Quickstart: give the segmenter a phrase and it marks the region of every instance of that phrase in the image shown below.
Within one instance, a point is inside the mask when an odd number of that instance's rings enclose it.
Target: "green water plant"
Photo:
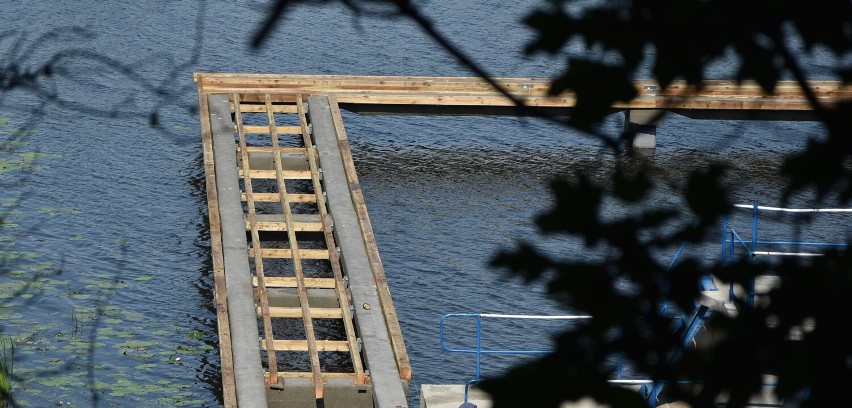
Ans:
[[[11,398],[12,387],[13,383],[14,357],[14,344],[10,338],[0,335],[0,408],[5,408]]]

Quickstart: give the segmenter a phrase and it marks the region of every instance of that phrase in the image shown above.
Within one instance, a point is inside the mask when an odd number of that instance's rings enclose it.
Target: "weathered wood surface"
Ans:
[[[266,93],[272,94],[274,101],[292,101],[298,95],[332,95],[340,105],[386,105],[389,112],[404,106],[511,107],[515,104],[482,79],[473,77],[439,77],[303,75],[200,73],[194,76],[201,90],[208,93],[238,93],[244,102],[261,101]],[[683,82],[676,82],[663,91],[655,81],[637,80],[635,84],[639,96],[631,102],[615,104],[614,109],[758,110],[808,111],[813,108],[794,81],[779,81],[774,94],[767,94],[754,82],[739,84],[732,80],[707,80],[703,89],[696,89]],[[575,106],[574,94],[568,92],[555,96],[548,95],[550,78],[495,78],[496,82],[529,107],[568,108]],[[814,81],[809,82],[818,100],[827,107],[843,100],[852,100],[852,87],[836,81]]]

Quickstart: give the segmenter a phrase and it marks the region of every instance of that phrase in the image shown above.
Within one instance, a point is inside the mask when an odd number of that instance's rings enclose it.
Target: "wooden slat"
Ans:
[[[246,149],[249,153],[259,152],[266,153],[273,153],[273,147],[263,146],[247,146]],[[297,153],[304,154],[307,150],[303,147],[280,147],[279,149],[280,153]]]
[[[250,104],[242,103],[241,108],[242,112],[262,113],[267,111],[267,107],[263,104]],[[275,113],[296,113],[296,106],[292,104],[272,104],[272,111]]]
[[[311,174],[309,170],[284,170],[283,173],[284,178],[289,179],[297,179],[306,180],[311,179]],[[250,169],[249,172],[251,178],[256,179],[276,179],[277,175],[275,170],[256,170]],[[241,168],[239,172],[240,177],[244,177],[244,173]]]
[[[244,125],[243,127],[245,134],[269,134],[269,127],[266,125]],[[301,128],[298,126],[277,126],[276,129],[278,135],[285,134],[301,134]]]
[[[339,319],[343,317],[342,309],[336,308],[321,308],[311,307],[309,310],[311,319]],[[270,317],[275,318],[302,318],[303,315],[301,307],[269,307]],[[261,309],[257,308],[258,316],[262,313]]]
[[[294,194],[292,193],[287,195],[290,202],[307,203],[316,203],[316,194]],[[275,202],[279,201],[279,193],[254,193],[254,198],[255,202]],[[242,196],[242,200],[246,202],[247,198],[243,192]]]
[[[308,378],[312,377],[313,373],[311,372],[300,372],[289,371],[285,372],[279,372],[279,377],[283,379],[294,378]],[[323,372],[322,375],[323,378],[349,378],[355,381],[356,376],[354,373],[342,372]]]
[[[308,344],[310,343],[306,340],[274,340],[274,348],[278,351],[300,351],[304,352],[309,351]],[[316,351],[323,352],[327,351],[332,352],[349,352],[349,347],[347,341],[315,340],[316,347]],[[265,348],[265,344],[261,346]]]
[[[297,282],[295,277],[271,277],[267,276],[265,279],[265,284],[267,288],[293,288],[297,287]],[[331,289],[335,288],[335,280],[332,278],[313,278],[305,277],[303,280],[306,288],[318,288]],[[254,286],[257,286],[257,281],[255,276],[252,281]]]
[[[285,221],[257,221],[257,229],[260,231],[287,231],[287,225]],[[322,231],[322,224],[315,222],[309,222],[293,221],[293,227],[295,231],[304,232],[315,232]]]
[[[300,258],[307,259],[329,259],[329,249],[300,249],[298,250]],[[261,250],[261,256],[264,258],[281,258],[286,259],[293,258],[292,253],[290,249],[266,248]],[[254,256],[254,250],[254,248],[250,249],[250,256]]]

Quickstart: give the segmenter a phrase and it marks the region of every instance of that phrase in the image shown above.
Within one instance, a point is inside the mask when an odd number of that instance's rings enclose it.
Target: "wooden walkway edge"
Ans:
[[[479,115],[488,114],[523,115],[512,102],[481,78],[469,77],[382,76],[308,75],[218,73],[195,74],[196,81],[208,92],[238,92],[243,100],[252,100],[268,92],[281,101],[292,99],[296,95],[323,95],[335,97],[339,105],[347,110],[362,113],[405,114],[464,114]],[[769,118],[783,111],[796,120],[805,117],[799,113],[811,111],[812,107],[795,81],[779,81],[775,93],[768,95],[754,82],[749,81],[739,84],[731,80],[707,80],[703,89],[697,89],[682,82],[675,82],[664,91],[656,82],[648,80],[635,80],[638,98],[630,102],[616,104],[613,111],[626,110],[666,109],[691,117],[712,119],[730,116],[748,118],[743,112],[762,113]],[[575,103],[574,95],[569,92],[554,96],[548,94],[550,78],[495,78],[496,82],[518,99],[546,114],[565,114]],[[836,81],[811,81],[810,85],[819,101],[830,108],[840,101],[852,100],[852,86]],[[758,120],[762,115],[752,115]]]

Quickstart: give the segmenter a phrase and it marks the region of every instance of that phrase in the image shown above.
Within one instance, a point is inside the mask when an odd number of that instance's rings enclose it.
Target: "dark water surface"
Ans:
[[[0,96],[0,134],[5,142],[0,165],[5,219],[0,235],[5,272],[0,279],[0,330],[15,341],[16,402],[25,407],[221,406],[206,212],[193,72],[470,76],[407,21],[356,17],[340,7],[305,7],[292,11],[261,50],[249,50],[247,43],[262,19],[265,1],[78,2],[70,1],[6,2],[3,9],[5,36],[0,38],[0,55],[27,71],[62,53],[52,77]],[[473,360],[441,351],[438,342],[438,322],[443,314],[461,312],[556,314],[564,312],[545,296],[541,287],[525,285],[486,265],[495,252],[534,235],[533,217],[552,203],[545,182],[556,176],[591,168],[603,177],[612,164],[591,138],[539,120],[489,117],[382,117],[345,114],[345,124],[413,366],[412,405],[417,405],[420,383],[461,383],[473,375]],[[816,124],[720,121],[702,122],[672,116],[658,131],[658,147],[653,160],[667,184],[681,183],[690,170],[720,158],[733,159],[738,198],[747,203],[756,196],[771,204],[777,197],[779,160],[821,130]],[[497,76],[550,76],[561,66],[539,58],[518,57],[529,34],[517,20],[535,1],[459,2],[436,0],[423,5],[440,29]],[[551,239],[540,243],[545,249],[573,257],[585,251],[570,241]],[[518,333],[552,328],[509,325],[506,333],[494,335],[508,342],[530,341]],[[512,361],[495,357],[486,363],[490,373],[508,366]],[[664,185],[654,199],[666,205],[677,204]],[[605,126],[608,131],[620,130],[621,117],[612,117]],[[43,103],[51,95],[57,95],[63,103]],[[160,127],[150,127],[153,111]]]

